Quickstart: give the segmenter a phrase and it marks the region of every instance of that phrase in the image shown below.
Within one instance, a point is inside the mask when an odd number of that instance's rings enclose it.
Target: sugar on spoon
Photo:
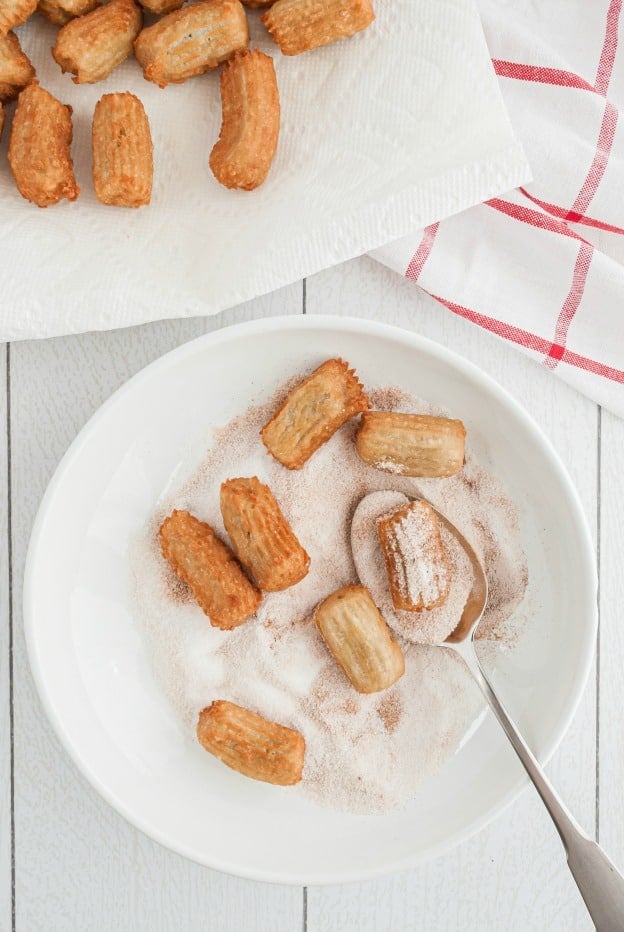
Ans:
[[[443,644],[442,649],[451,650],[460,655],[483,693],[545,805],[561,838],[566,852],[568,865],[598,932],[622,932],[624,928],[624,879],[600,846],[587,835],[568,810],[553,787],[496,693],[476,650],[475,635],[488,602],[488,581],[483,565],[469,542],[448,518],[428,503],[436,513],[440,522],[457,541],[470,561],[473,574],[473,583],[459,623]],[[372,493],[361,500],[358,510],[370,499],[378,493]]]

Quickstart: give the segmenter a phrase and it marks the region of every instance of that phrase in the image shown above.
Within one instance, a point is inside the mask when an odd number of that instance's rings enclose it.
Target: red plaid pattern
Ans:
[[[476,207],[375,252],[375,257],[409,277],[451,311],[523,349],[600,403],[624,417],[624,29],[623,0],[588,4],[580,0],[566,2],[564,15],[560,4],[536,4],[523,0],[512,6],[493,0],[480,0],[479,4],[488,45],[512,121],[525,149],[535,177],[531,185]]]

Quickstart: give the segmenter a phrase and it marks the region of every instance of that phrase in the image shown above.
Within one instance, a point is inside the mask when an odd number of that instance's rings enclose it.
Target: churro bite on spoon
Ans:
[[[445,549],[442,543],[439,523],[434,509],[426,501],[416,500],[377,520],[377,530],[385,561],[391,595],[395,608],[418,613],[424,609],[430,610],[442,604],[447,597],[450,585],[450,569]]]

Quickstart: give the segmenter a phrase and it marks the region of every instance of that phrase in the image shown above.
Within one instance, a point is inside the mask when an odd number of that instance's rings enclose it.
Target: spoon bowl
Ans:
[[[458,624],[444,642],[442,649],[451,650],[461,656],[506,734],[544,803],[559,833],[567,855],[568,865],[598,932],[613,932],[624,927],[624,879],[599,845],[588,836],[568,811],[543,771],[494,689],[477,651],[475,637],[488,600],[488,581],[484,567],[471,544],[453,523],[423,496],[410,496],[411,500],[425,501],[431,507],[446,530],[455,538],[469,559],[473,575],[473,583]]]

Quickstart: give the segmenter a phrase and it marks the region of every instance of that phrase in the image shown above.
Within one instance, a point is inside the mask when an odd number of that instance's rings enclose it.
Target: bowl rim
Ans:
[[[586,577],[592,608],[579,645],[579,664],[574,688],[567,699],[559,722],[537,758],[542,766],[548,763],[569,728],[585,690],[593,662],[598,622],[597,602],[598,582],[593,542],[578,491],[548,436],[514,396],[481,368],[454,351],[426,337],[398,326],[350,316],[293,314],[271,316],[222,327],[190,340],[159,356],[120,385],[96,410],[79,431],[56,467],[40,503],[32,529],[25,564],[23,586],[23,623],[29,664],[43,709],[64,749],[80,772],[105,801],[135,828],[170,850],[203,866],[249,880],[288,885],[312,886],[362,881],[412,869],[444,854],[475,835],[492,822],[513,803],[531,782],[523,770],[498,803],[466,827],[450,834],[442,841],[424,850],[374,867],[327,873],[320,870],[304,874],[279,871],[260,871],[214,857],[209,858],[202,852],[180,843],[132,811],[95,773],[72,741],[47,689],[43,664],[37,648],[36,625],[33,607],[38,558],[49,510],[68,468],[77,458],[104,416],[121,401],[126,393],[187,356],[195,354],[205,346],[214,347],[263,333],[300,329],[338,330],[398,341],[409,348],[422,351],[454,369],[507,406],[532,434],[553,469],[569,503],[581,557],[577,570]]]

